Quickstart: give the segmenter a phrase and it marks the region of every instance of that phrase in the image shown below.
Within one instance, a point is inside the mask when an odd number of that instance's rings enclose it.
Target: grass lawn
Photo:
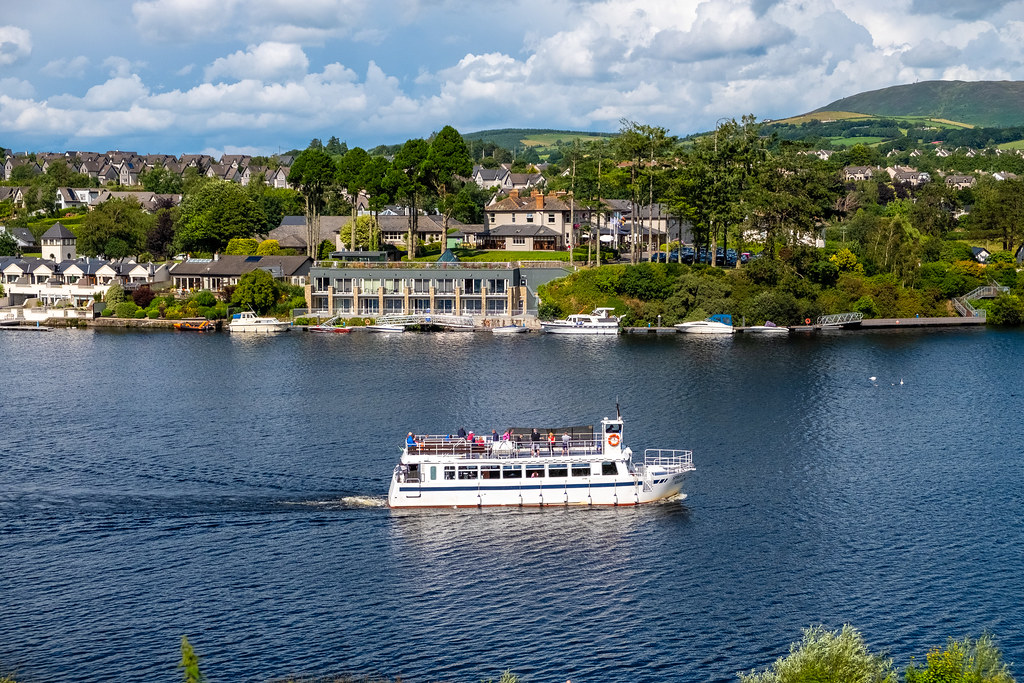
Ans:
[[[869,146],[879,144],[889,139],[875,136],[861,136],[857,137],[848,137],[828,138],[832,143],[840,146],[851,147],[855,145],[861,144]]]
[[[997,145],[997,148],[1002,149],[1024,149],[1024,140],[1016,140]]]

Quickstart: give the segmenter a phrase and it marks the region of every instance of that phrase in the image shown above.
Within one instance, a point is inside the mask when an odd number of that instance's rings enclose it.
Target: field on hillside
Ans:
[[[863,136],[865,137],[832,137],[828,138],[833,144],[841,146],[850,147],[860,144],[870,146],[879,144],[888,140],[888,138]]]
[[[805,114],[783,119],[773,120],[768,123],[773,124],[784,124],[801,125],[815,120],[820,121],[832,121],[852,119],[865,119],[877,118],[870,115],[860,113],[839,111],[825,111]]]

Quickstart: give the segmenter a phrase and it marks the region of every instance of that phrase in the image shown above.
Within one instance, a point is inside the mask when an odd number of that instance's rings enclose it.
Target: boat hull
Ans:
[[[686,323],[675,326],[679,333],[694,334],[719,335],[729,335],[734,333],[734,328],[726,325],[713,323],[693,325]]]
[[[551,323],[542,323],[542,330],[547,333],[573,335],[615,335],[619,334],[619,328],[617,323],[605,326],[584,326],[562,325]]]
[[[528,478],[513,483],[509,480],[478,480],[474,483],[453,481],[425,482],[400,482],[397,475],[393,476],[389,490],[388,503],[391,508],[538,507],[557,505],[606,506],[629,506],[645,504],[680,495],[686,473],[654,473],[649,477],[587,477],[545,478],[544,483],[533,483]]]
[[[270,324],[260,324],[249,323],[245,324],[230,324],[227,329],[233,333],[269,334],[284,333],[290,329],[290,323],[282,323],[278,325]]]

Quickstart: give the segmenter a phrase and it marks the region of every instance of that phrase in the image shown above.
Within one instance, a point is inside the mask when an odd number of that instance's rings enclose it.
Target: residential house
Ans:
[[[518,190],[512,189],[507,197],[485,208],[485,230],[479,237],[488,248],[501,248],[513,250],[526,250],[528,245],[534,248],[553,249],[563,249],[571,240],[570,206],[563,198],[547,196],[535,188],[529,197],[520,197]],[[527,231],[503,230],[501,226],[526,227],[543,226],[547,231]]]
[[[966,189],[972,187],[976,184],[976,180],[973,176],[967,175],[953,174],[946,176],[945,181],[946,186],[953,189],[960,190]]]
[[[642,235],[653,234],[658,243],[676,241],[686,244],[693,243],[692,223],[670,213],[666,204],[659,203],[639,207],[637,217],[638,229]]]
[[[239,181],[241,185],[246,186],[255,179],[259,177],[263,178],[264,183],[266,183],[268,169],[264,166],[258,166],[250,165],[242,169],[239,176]]]
[[[307,247],[307,228],[305,216],[284,216],[279,226],[269,231],[264,238],[276,240],[282,249],[293,249],[302,254],[306,253]],[[321,241],[328,240],[338,243],[338,235],[342,228],[351,220],[351,216],[320,216],[320,223]]]
[[[1003,180],[1015,180],[1019,177],[1017,175],[1011,172],[1003,171],[992,173],[992,177],[996,180],[1002,181]]]
[[[875,169],[869,166],[847,166],[842,169],[843,181],[863,181],[870,180],[873,176]]]
[[[546,180],[542,174],[538,173],[509,173],[508,176],[511,188],[516,189],[522,192],[531,190],[535,188],[543,188],[546,184]]]
[[[81,188],[59,187],[56,191],[56,207],[61,210],[72,208],[90,208],[95,202],[102,190],[95,188]]]
[[[972,247],[971,250],[973,258],[979,263],[984,264],[986,263],[991,254],[988,250],[982,247]]]
[[[0,232],[5,232],[10,235],[15,241],[20,251],[33,251],[38,249],[39,245],[32,232],[27,228],[9,227],[0,225]]]
[[[222,292],[225,287],[238,284],[242,275],[257,269],[262,269],[271,273],[279,281],[298,286],[307,285],[307,279],[313,260],[306,256],[261,256],[215,255],[213,259],[192,259],[174,264],[169,271],[174,286],[178,291],[207,290],[214,292]]]
[[[214,178],[230,182],[240,182],[241,175],[237,166],[218,164],[212,164],[206,172],[206,177]]]
[[[123,199],[130,199],[138,202],[147,213],[154,213],[164,205],[179,206],[182,200],[182,194],[161,194],[145,191],[121,191],[99,190],[91,206],[96,206],[114,198]]]

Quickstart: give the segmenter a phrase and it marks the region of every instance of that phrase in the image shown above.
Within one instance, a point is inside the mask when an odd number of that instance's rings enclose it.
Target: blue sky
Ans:
[[[621,118],[662,126],[679,135],[710,129],[721,116],[775,118],[802,113],[856,92],[922,80],[1024,80],[1024,1],[966,0],[555,0],[492,3],[431,0],[38,0],[13,3],[0,14],[0,145],[19,151],[131,150],[143,153],[271,153],[335,135],[351,146],[401,142],[452,124],[463,133],[502,126],[615,131]]]

